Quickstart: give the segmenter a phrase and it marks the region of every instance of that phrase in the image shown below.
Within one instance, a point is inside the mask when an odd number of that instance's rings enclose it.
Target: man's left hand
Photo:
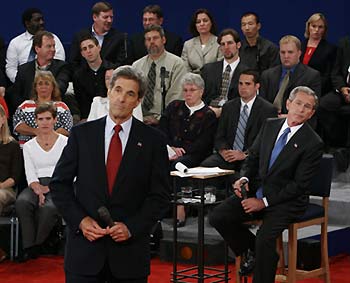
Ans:
[[[243,199],[241,203],[243,208],[246,213],[250,213],[257,212],[265,208],[265,205],[262,199],[252,198],[248,198],[244,200]]]
[[[115,224],[113,227],[107,228],[107,233],[111,236],[113,240],[117,242],[121,242],[129,239],[130,238],[130,234],[128,229],[126,225],[124,223],[120,222],[115,222]]]

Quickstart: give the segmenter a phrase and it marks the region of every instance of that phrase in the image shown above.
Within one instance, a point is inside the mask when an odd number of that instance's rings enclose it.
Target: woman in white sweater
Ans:
[[[55,167],[67,142],[67,137],[60,134],[54,130],[54,126],[57,121],[57,109],[52,103],[47,102],[37,106],[35,110],[35,119],[38,126],[38,133],[36,137],[24,144],[23,150],[25,169],[28,187],[21,192],[16,201],[16,211],[18,215],[22,231],[22,238],[24,251],[22,261],[32,258],[36,258],[40,254],[41,246],[47,238],[57,222],[58,216],[58,212],[52,201],[48,184],[53,173]]]

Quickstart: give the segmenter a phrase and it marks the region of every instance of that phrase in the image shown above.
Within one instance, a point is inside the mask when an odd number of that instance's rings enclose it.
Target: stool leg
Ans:
[[[14,218],[12,217],[10,221],[11,222],[10,233],[10,258],[12,262],[14,258]]]
[[[19,221],[18,217],[15,217],[16,229],[15,244],[15,257],[18,257],[18,253],[19,239]]]

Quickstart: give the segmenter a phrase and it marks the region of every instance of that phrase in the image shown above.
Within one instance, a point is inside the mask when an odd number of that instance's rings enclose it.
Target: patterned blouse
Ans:
[[[34,136],[29,136],[23,135],[17,132],[16,129],[20,124],[24,123],[33,128],[37,128],[37,125],[35,121],[35,115],[34,113],[37,105],[35,101],[31,100],[26,100],[18,107],[13,117],[13,122],[14,134],[18,136],[19,143],[21,146],[26,142]],[[58,101],[53,102],[57,109],[57,121],[53,128],[56,130],[62,128],[68,131],[70,131],[73,125],[73,119],[69,109],[67,105],[64,102]]]

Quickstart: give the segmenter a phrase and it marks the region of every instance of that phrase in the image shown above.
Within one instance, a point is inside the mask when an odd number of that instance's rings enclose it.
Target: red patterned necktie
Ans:
[[[120,132],[122,128],[119,124],[114,127],[114,133],[110,142],[107,159],[107,165],[106,163],[107,170],[108,188],[110,196],[112,193],[118,170],[121,162],[122,156],[122,146],[121,141],[119,137],[119,132]]]

